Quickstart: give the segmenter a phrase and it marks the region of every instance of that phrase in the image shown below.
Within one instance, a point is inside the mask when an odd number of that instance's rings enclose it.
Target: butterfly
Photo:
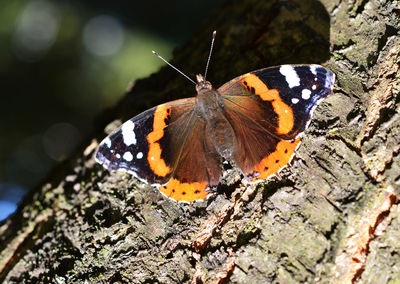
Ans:
[[[224,161],[228,161],[233,165],[239,168],[249,182],[257,182],[266,180],[276,174],[289,163],[300,143],[300,137],[309,124],[314,110],[319,101],[332,93],[335,77],[334,73],[319,65],[282,65],[253,71],[235,78],[216,89],[201,75],[197,75],[196,90],[198,96],[168,102],[154,107],[128,120],[101,142],[95,156],[96,161],[109,170],[120,170],[130,173],[140,180],[155,186],[166,196],[178,201],[191,202],[204,199],[216,190],[222,174]]]

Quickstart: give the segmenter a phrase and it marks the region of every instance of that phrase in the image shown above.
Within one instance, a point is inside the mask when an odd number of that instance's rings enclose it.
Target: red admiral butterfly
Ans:
[[[129,120],[100,143],[95,159],[108,170],[121,170],[129,172],[144,182],[157,186],[162,193],[175,200],[189,202],[205,199],[217,186],[222,173],[222,163],[226,160],[238,167],[251,182],[263,181],[274,175],[290,162],[300,142],[300,136],[308,126],[314,109],[317,105],[318,101],[332,93],[335,76],[332,72],[319,65],[284,65],[257,70],[240,76],[215,89],[202,75],[197,75],[196,97],[182,99],[159,105],[144,112]]]

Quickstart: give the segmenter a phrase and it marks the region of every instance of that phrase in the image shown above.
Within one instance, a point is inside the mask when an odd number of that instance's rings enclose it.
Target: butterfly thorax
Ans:
[[[219,95],[218,91],[213,88],[210,82],[204,80],[204,78],[200,75],[198,75],[198,83],[196,86],[197,95],[195,103],[195,110],[198,116],[208,121],[208,120],[217,118],[219,112],[221,107],[222,107],[220,95]],[[199,76],[201,76],[201,80],[200,81]]]
[[[217,90],[213,88],[210,82],[206,81],[202,75],[197,75],[198,84],[196,86],[197,96],[196,98],[195,109],[197,116],[205,120],[206,122],[206,133],[208,136],[215,149],[220,155],[226,159],[230,159],[232,155],[233,146],[234,132],[230,124],[224,114],[222,97]]]

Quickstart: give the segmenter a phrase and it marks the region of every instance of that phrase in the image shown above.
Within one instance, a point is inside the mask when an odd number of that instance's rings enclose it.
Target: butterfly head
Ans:
[[[201,91],[205,92],[203,91],[211,90],[212,88],[212,86],[210,82],[205,80],[205,79],[202,74],[197,74],[199,75],[196,75],[197,84],[196,85],[196,91],[199,93]]]

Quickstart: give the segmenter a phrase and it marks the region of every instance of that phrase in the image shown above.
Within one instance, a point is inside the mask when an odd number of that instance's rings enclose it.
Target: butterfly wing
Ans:
[[[176,200],[189,202],[206,198],[211,191],[207,190],[218,184],[220,173],[218,156],[213,152],[211,145],[205,137],[206,125],[204,121],[197,119],[193,111],[195,99],[189,98],[160,105],[148,110],[129,120],[100,143],[95,159],[106,168],[110,170],[120,170],[129,172],[141,180],[157,186],[162,193]]]
[[[329,95],[332,91],[335,75],[330,71],[319,65],[285,65],[258,70],[248,73],[232,80],[217,90],[224,97],[225,115],[235,131],[236,138],[233,161],[253,180],[266,179],[276,173],[289,162],[300,142],[299,136],[307,127],[310,121],[313,110],[321,99]]]

